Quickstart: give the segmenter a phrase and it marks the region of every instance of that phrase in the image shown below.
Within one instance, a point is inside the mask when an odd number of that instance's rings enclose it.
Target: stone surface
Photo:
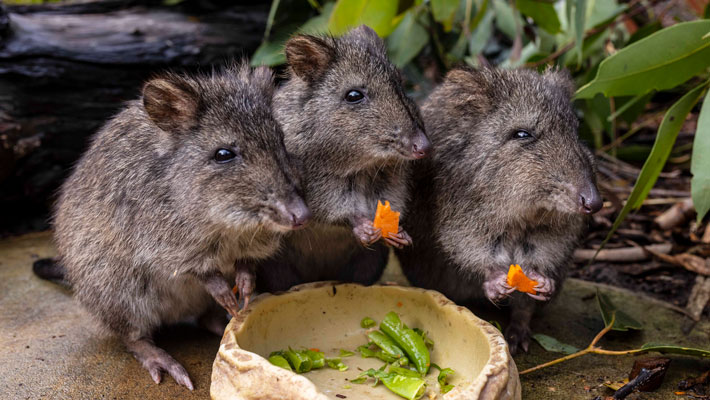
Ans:
[[[56,284],[38,279],[31,272],[32,261],[54,255],[50,233],[44,232],[0,240],[0,399],[31,399],[48,398],[71,399],[172,399],[209,398],[210,369],[221,339],[188,324],[167,329],[158,336],[157,342],[186,367],[196,386],[194,393],[179,386],[168,376],[157,386],[118,341],[102,334],[86,313],[72,300],[70,291]],[[533,331],[546,334],[578,347],[585,347],[603,326],[594,297],[597,288],[607,293],[616,304],[643,323],[645,329],[640,332],[612,332],[599,343],[605,348],[618,350],[636,347],[651,341],[710,348],[710,321],[702,320],[688,336],[682,334],[680,328],[684,317],[653,300],[622,290],[570,279],[557,300],[543,311],[532,325]],[[590,400],[597,395],[611,394],[601,383],[626,377],[636,358],[649,356],[605,356],[589,355],[521,377],[524,399],[579,399]],[[659,399],[680,398],[672,393],[680,379],[710,369],[710,360],[673,356],[673,360],[663,386],[655,393],[633,395],[628,398]],[[519,371],[562,355],[546,352],[533,342],[529,353],[516,358]],[[396,268],[389,268],[383,280],[402,282],[402,277]],[[484,317],[504,322],[500,316],[492,314]]]
[[[157,343],[182,363],[192,378],[195,388],[194,393],[177,384],[167,375],[159,386],[153,382],[148,374],[123,347],[119,341],[100,333],[98,326],[72,298],[70,291],[56,284],[41,280],[32,274],[31,265],[34,260],[54,255],[50,233],[44,232],[0,241],[0,399],[38,399],[42,398],[65,399],[209,399],[209,383],[212,363],[219,346],[220,338],[190,325],[176,326],[157,336]]]

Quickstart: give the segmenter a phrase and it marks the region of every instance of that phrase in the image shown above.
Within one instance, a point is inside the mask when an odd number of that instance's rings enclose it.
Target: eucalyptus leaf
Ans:
[[[641,330],[642,326],[640,323],[630,316],[616,307],[607,295],[597,290],[597,303],[606,327],[611,324],[612,318],[615,314],[612,330],[619,331],[626,331],[630,329]]]
[[[500,30],[502,32],[511,39],[514,39],[516,34],[516,24],[515,20],[516,16],[509,4],[504,0],[493,0],[493,8],[495,12],[495,21],[496,25]]]
[[[493,11],[488,11],[482,18],[475,31],[472,32],[469,42],[469,53],[474,56],[480,54],[484,49],[490,39],[493,32],[492,26],[495,15]]]
[[[704,37],[710,30],[710,20],[700,20],[677,24],[654,33],[622,49],[602,62],[594,80],[580,88],[576,94],[576,98],[588,98],[598,93],[602,93],[606,96],[633,96],[647,93],[652,90],[663,90],[672,88],[690,79],[710,66],[710,37]]]
[[[535,0],[516,0],[516,6],[521,13],[532,18],[539,27],[552,34],[560,33],[560,22],[558,18],[553,4],[552,3]]]
[[[679,132],[688,114],[700,98],[709,82],[704,82],[686,94],[670,107],[660,124],[652,150],[643,166],[632,191],[602,244],[602,248],[610,238],[631,210],[640,207],[656,181],[671,152]]]
[[[459,8],[459,0],[430,0],[431,7],[431,11],[433,16],[436,21],[442,23],[446,32],[451,31],[456,10]]]
[[[580,351],[579,349],[571,345],[558,341],[557,339],[547,335],[541,334],[533,334],[532,338],[540,344],[546,351],[551,352],[556,352],[565,354],[569,355]]]
[[[417,21],[416,15],[417,13],[415,9],[410,9],[405,14],[403,18],[397,27],[387,39],[388,49],[391,61],[397,66],[401,67],[410,62],[427,44],[429,37],[428,33],[424,27]]]
[[[328,22],[328,28],[331,33],[335,35],[341,35],[345,33],[349,30],[362,24],[365,24],[377,32],[380,37],[387,37],[395,28],[393,21],[397,13],[398,7],[398,0],[338,0]]]
[[[274,42],[264,41],[257,49],[251,58],[250,64],[253,66],[274,66],[282,64],[286,62],[286,58],[284,52],[284,42]]]
[[[575,18],[574,22],[575,38],[575,46],[578,58],[577,64],[582,64],[582,57],[585,27],[586,17],[586,0],[577,0],[575,7]]]
[[[667,354],[673,354],[686,355],[705,358],[710,358],[710,350],[693,348],[684,347],[680,346],[655,343],[648,343],[643,345],[641,349],[648,351],[652,351]]]
[[[691,162],[691,172],[693,176],[691,180],[691,194],[697,214],[697,220],[699,224],[710,209],[710,91],[708,91],[703,101],[703,104],[698,118],[697,127],[693,144],[693,148]]]

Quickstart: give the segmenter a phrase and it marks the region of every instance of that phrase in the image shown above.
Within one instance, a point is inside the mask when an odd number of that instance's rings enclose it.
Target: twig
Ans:
[[[561,363],[568,360],[580,357],[587,354],[619,355],[627,355],[645,352],[647,350],[641,349],[636,349],[621,351],[609,351],[595,346],[598,341],[607,333],[612,329],[615,322],[616,313],[613,313],[610,323],[602,330],[597,334],[588,347],[578,352],[533,367],[520,372],[520,376],[526,374],[554,365]]]
[[[706,243],[710,243],[710,223],[708,223],[705,228],[705,230],[701,239],[701,242]]]
[[[596,253],[596,261],[619,262],[637,262],[646,260],[650,258],[652,254],[669,254],[672,248],[672,244],[655,244],[644,247],[632,247],[613,249],[602,249],[597,255],[597,250],[593,249],[577,249],[574,253],[574,262],[581,262],[588,261],[594,258]]]
[[[685,222],[694,212],[693,202],[691,198],[687,198],[682,201],[677,203],[654,219],[654,221],[661,229],[665,230],[673,228]]]
[[[705,307],[710,301],[710,277],[699,276],[697,276],[686,307],[689,316],[695,321],[699,321]]]
[[[672,256],[654,251],[654,249],[646,248],[645,250],[660,259],[674,265],[680,266],[690,271],[706,276],[710,276],[710,260],[706,260],[698,256],[686,253],[674,255]]]
[[[663,197],[668,196],[685,198],[690,197],[691,193],[689,191],[675,190],[664,189],[654,188],[649,191],[649,197]],[[614,186],[606,188],[606,190],[611,191],[615,193],[623,193],[630,194],[634,188],[627,186],[620,187]]]

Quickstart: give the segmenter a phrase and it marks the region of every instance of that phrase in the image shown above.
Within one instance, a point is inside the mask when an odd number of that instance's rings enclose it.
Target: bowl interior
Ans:
[[[443,368],[452,368],[456,373],[449,381],[455,385],[465,385],[475,381],[490,358],[490,344],[475,318],[466,318],[464,314],[470,311],[454,305],[441,296],[425,291],[392,286],[376,286],[366,287],[348,284],[326,284],[318,287],[277,296],[265,296],[254,303],[246,319],[236,335],[239,347],[267,358],[272,351],[286,349],[317,348],[329,357],[338,357],[340,349],[354,351],[356,355],[342,359],[349,369],[343,372],[328,368],[310,372],[302,375],[314,383],[322,393],[329,397],[336,399],[343,395],[349,398],[392,399],[399,398],[381,385],[373,388],[371,384],[350,384],[348,380],[356,378],[361,371],[382,366],[383,362],[376,359],[363,359],[356,350],[357,346],[367,343],[366,330],[360,327],[361,318],[369,316],[379,323],[387,312],[394,311],[398,313],[405,324],[412,328],[419,328],[427,332],[435,344],[431,354],[431,360]],[[439,389],[436,380],[437,373],[430,372],[427,376],[429,390],[438,393]]]

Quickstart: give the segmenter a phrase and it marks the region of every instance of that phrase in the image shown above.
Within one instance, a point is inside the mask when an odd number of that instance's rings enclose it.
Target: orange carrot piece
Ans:
[[[539,282],[530,279],[524,274],[520,265],[514,264],[516,265],[511,264],[507,276],[507,282],[511,287],[515,287],[518,291],[533,294],[537,294],[535,287]]]
[[[381,229],[382,237],[391,237],[399,232],[399,227],[398,225],[400,214],[399,212],[395,212],[391,210],[389,201],[385,201],[384,206],[381,201],[378,201],[377,209],[373,223],[373,227]]]

